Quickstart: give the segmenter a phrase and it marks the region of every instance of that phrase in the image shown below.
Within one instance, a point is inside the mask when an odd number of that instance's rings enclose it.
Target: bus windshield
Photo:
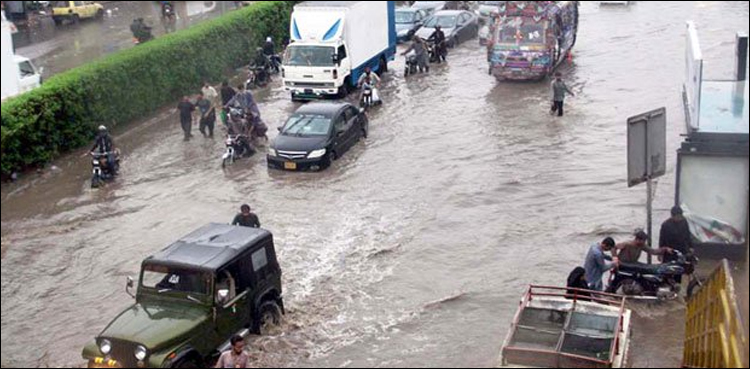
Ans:
[[[535,45],[542,45],[546,43],[546,36],[547,20],[542,20],[536,21],[532,18],[528,17],[513,17],[505,20],[497,30],[497,39],[499,44]]]

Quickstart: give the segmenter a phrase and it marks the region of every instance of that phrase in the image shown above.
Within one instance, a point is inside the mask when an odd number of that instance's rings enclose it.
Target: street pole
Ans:
[[[653,238],[652,234],[653,214],[652,216],[653,202],[653,183],[651,178],[649,175],[647,182],[647,192],[648,190],[647,199],[647,225],[648,243],[648,247],[652,247],[652,242]],[[648,253],[648,264],[652,264],[652,255]]]

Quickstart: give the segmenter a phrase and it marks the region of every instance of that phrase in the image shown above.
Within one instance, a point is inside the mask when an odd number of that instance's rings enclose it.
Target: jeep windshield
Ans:
[[[195,302],[201,302],[200,298],[209,295],[211,283],[211,278],[210,274],[204,272],[157,265],[145,265],[143,271],[141,285],[143,288],[154,291],[160,294],[168,293],[173,295],[176,294],[184,295],[188,299]]]
[[[333,47],[321,46],[295,46],[293,45],[288,47],[288,49],[285,55],[284,65],[289,66],[327,67],[333,66],[333,56],[335,53]]]

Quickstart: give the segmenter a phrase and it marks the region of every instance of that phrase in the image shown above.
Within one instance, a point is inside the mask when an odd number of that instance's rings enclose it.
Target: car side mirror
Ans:
[[[278,132],[282,132],[283,131],[283,127],[279,126],[280,127],[277,127]]]
[[[334,53],[333,55],[332,53],[332,60],[333,64],[334,64],[338,65],[339,63],[339,59],[338,54]]]
[[[225,304],[228,302],[229,290],[227,289],[222,289],[218,291],[218,300],[219,304],[223,306]]]
[[[135,296],[131,291],[132,288],[134,288],[134,279],[131,277],[127,277],[126,282],[126,293],[127,293],[133,298],[135,298]]]

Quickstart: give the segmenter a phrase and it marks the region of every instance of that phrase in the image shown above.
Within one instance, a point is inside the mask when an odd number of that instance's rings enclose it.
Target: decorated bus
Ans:
[[[579,18],[578,1],[501,1],[498,6],[498,10],[491,24],[491,37],[488,48],[489,73],[501,80],[540,80],[550,75],[565,59],[575,45]]]

